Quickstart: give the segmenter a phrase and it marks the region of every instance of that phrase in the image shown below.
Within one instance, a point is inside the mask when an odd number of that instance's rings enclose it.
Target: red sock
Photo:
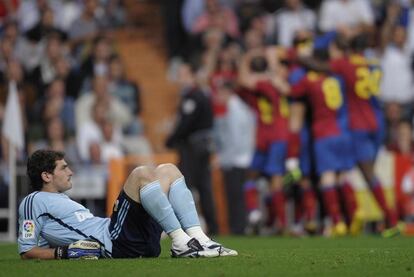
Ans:
[[[301,221],[305,210],[304,211],[303,201],[299,201],[295,200],[294,203],[294,221],[295,223],[299,223]]]
[[[336,189],[332,186],[333,187],[328,187],[323,189],[323,196],[325,208],[326,211],[330,217],[333,223],[333,224],[337,224],[341,219],[341,216],[339,206],[338,198]]]
[[[306,222],[307,221],[311,221],[315,220],[316,216],[316,197],[314,191],[310,188],[306,188],[308,189],[304,189],[302,199],[302,205],[304,212]]]
[[[298,157],[300,153],[300,134],[298,133],[290,133],[289,136],[288,144],[287,157]]]
[[[267,213],[268,211],[268,214],[266,222],[266,226],[270,227],[274,224],[276,216],[275,208],[273,207],[272,198],[273,197],[268,197],[265,202]]]
[[[388,207],[385,197],[383,189],[379,181],[376,181],[372,187],[371,189],[376,200],[378,204],[384,213],[386,220],[387,227],[391,227],[396,225],[397,223],[397,218],[396,214],[392,209]]]
[[[345,207],[347,215],[351,223],[357,209],[357,203],[355,195],[355,192],[351,184],[347,182],[345,182],[341,187],[341,193],[345,203]]]
[[[283,228],[287,227],[286,226],[286,222],[285,205],[285,198],[284,194],[282,190],[278,190],[273,193],[272,198],[272,205],[274,210],[276,214],[277,219],[278,227]]]
[[[244,193],[247,211],[252,211],[259,208],[258,201],[258,192],[254,182],[252,181],[247,181],[244,187]]]

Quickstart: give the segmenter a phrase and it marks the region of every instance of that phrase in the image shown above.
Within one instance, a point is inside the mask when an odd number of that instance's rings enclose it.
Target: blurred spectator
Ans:
[[[84,162],[90,161],[91,158],[89,150],[92,143],[97,142],[101,143],[104,141],[104,137],[102,127],[108,120],[109,115],[107,112],[109,108],[109,102],[102,101],[98,98],[97,100],[92,103],[91,112],[91,117],[87,119],[81,121],[78,127],[77,136],[76,138],[80,159]],[[122,134],[121,129],[117,128],[112,132],[114,132],[111,137],[111,141],[113,141],[118,144],[121,144],[122,140]]]
[[[78,163],[79,159],[75,142],[72,138],[70,138],[65,130],[64,124],[62,120],[58,117],[54,117],[46,121],[45,132],[43,138],[34,142],[29,145],[29,153],[32,153],[37,150],[42,149],[51,149],[57,151],[61,151],[65,152],[65,157],[70,163],[74,164]]]
[[[93,80],[93,91],[84,94],[76,100],[75,109],[76,124],[77,128],[84,122],[90,120],[91,116],[92,107],[97,100],[106,104],[108,109],[105,112],[112,122],[116,125],[123,129],[130,125],[133,117],[127,106],[124,105],[121,101],[114,97],[109,93],[108,82],[106,76],[96,76]]]
[[[179,70],[179,76],[178,80],[181,87],[181,98],[177,116],[177,120],[176,125],[173,131],[169,136],[166,143],[167,147],[177,149],[180,158],[179,165],[180,169],[183,173],[190,187],[196,190],[199,194],[202,214],[206,221],[209,233],[214,234],[218,232],[212,190],[210,160],[212,138],[213,116],[210,104],[210,100],[198,86],[192,69],[188,64],[183,64]]]
[[[221,49],[225,41],[224,33],[219,30],[215,29],[211,29],[203,34],[202,39],[203,47],[203,51],[199,53],[194,51],[191,61],[198,67],[196,74],[198,84],[200,85],[202,89],[208,89],[209,85],[209,79],[211,75],[215,70],[217,62],[218,57],[220,54]]]
[[[248,51],[256,49],[259,50],[264,50],[265,43],[265,39],[264,34],[263,35],[260,31],[251,28],[247,30],[243,36],[243,44],[245,52],[250,52]]]
[[[103,141],[100,142],[101,152],[101,158],[102,162],[107,163],[112,159],[115,158],[120,158],[124,156],[123,150],[120,142],[116,140],[116,136],[114,128],[114,126],[109,120],[105,120],[101,125],[101,129],[103,137]]]
[[[394,111],[397,109],[399,113],[397,118],[397,122],[402,118],[409,118],[412,114],[414,110],[414,79],[411,67],[411,53],[407,46],[407,33],[405,27],[399,24],[399,21],[401,9],[398,3],[393,2],[388,6],[386,18],[382,28],[380,49],[382,54],[381,59],[381,64],[383,72],[381,87],[381,99],[385,104],[386,117],[388,121],[392,121],[390,112]],[[400,107],[391,107],[396,105]]]
[[[198,17],[204,12],[205,4],[205,0],[183,0],[182,2],[181,14],[182,24],[187,33],[191,33],[192,32],[192,28],[194,25]]]
[[[55,26],[65,32],[68,32],[73,22],[81,15],[82,9],[82,4],[81,6],[82,1],[64,0],[54,0],[51,6],[55,15],[54,19],[55,23]]]
[[[74,54],[76,57],[80,57],[83,46],[91,42],[96,38],[100,31],[103,25],[104,25],[98,15],[99,5],[99,0],[85,0],[82,13],[76,20],[74,20],[69,30],[69,37],[71,40],[71,45],[74,50]]]
[[[8,18],[12,18],[14,17],[18,7],[20,1],[18,0],[7,0],[5,1],[1,1],[0,4],[0,27],[5,25],[4,24]]]
[[[100,130],[102,134],[102,139],[98,140],[91,141],[89,144],[89,160],[86,162],[90,165],[104,165],[108,163],[112,159],[118,159],[124,156],[124,154],[120,142],[116,137],[117,135],[112,123],[109,120],[105,119],[100,123]]]
[[[41,12],[49,8],[48,0],[25,0],[20,3],[17,12],[17,17],[19,24],[19,28],[23,34],[35,25],[39,21],[41,16]]]
[[[61,58],[64,53],[64,45],[61,40],[59,36],[55,34],[53,35],[49,34],[46,42],[45,51],[44,55],[42,55],[41,60],[38,66],[34,68],[29,77],[31,81],[36,86],[37,92],[38,97],[43,97],[45,94],[45,90],[48,85],[56,78],[57,74],[56,65],[57,61]]]
[[[393,103],[389,103],[385,105],[384,109],[385,129],[385,142],[384,140],[385,145],[390,146],[388,145],[393,145],[396,143],[398,134],[398,127],[402,117],[402,113],[401,106],[394,102]]]
[[[275,13],[268,17],[267,25],[268,25],[267,35],[272,42],[277,41],[278,44],[284,47],[291,47],[294,39],[295,35],[300,32],[314,32],[316,25],[316,16],[314,12],[304,6],[302,0],[285,0],[285,6],[279,10]],[[271,38],[277,38],[276,40]]]
[[[240,31],[243,33],[248,29],[252,28],[255,25],[257,25],[258,21],[262,21],[264,27],[266,30],[266,19],[267,11],[263,4],[264,1],[260,0],[252,0],[248,1],[238,1],[237,10],[236,10],[239,20]],[[282,1],[277,1],[280,2]]]
[[[173,72],[168,74],[176,74],[177,69],[181,60],[187,56],[189,49],[187,49],[187,35],[184,29],[183,25],[181,21],[182,15],[181,8],[185,0],[170,0],[168,1],[162,1],[163,5],[162,6],[164,29],[164,33],[166,42],[168,59],[170,60],[170,67],[169,71]],[[192,1],[186,1],[189,2],[199,2],[199,0],[194,0]],[[196,13],[196,10],[190,12]]]
[[[217,92],[219,86],[222,86],[224,83],[229,82],[231,83],[237,80],[237,61],[233,55],[232,56],[231,48],[226,48],[221,51],[216,63],[215,69],[212,73],[210,77],[210,85],[213,110],[215,117],[220,117],[226,113],[227,101],[217,100],[218,93]]]
[[[206,0],[184,0],[182,4],[181,13],[182,26],[183,24],[185,30],[189,33],[191,33],[192,29],[198,17],[205,12],[206,8]],[[235,8],[235,5],[236,6],[234,2],[238,2],[240,1],[224,0],[218,0],[218,3],[229,8]]]
[[[9,44],[11,48],[9,53],[2,53],[3,58],[11,57],[12,56],[20,60],[24,56],[25,40],[20,34],[18,28],[17,22],[13,20],[9,20],[5,22],[4,21],[2,36],[2,40],[7,41]],[[1,65],[0,68],[1,70]],[[1,61],[1,57],[0,60]]]
[[[394,133],[393,140],[389,142],[388,147],[388,149],[398,154],[406,155],[409,156],[414,153],[414,142],[412,133],[413,129],[412,124],[409,120],[400,120],[396,125],[396,127]]]
[[[233,38],[237,38],[240,34],[238,25],[238,21],[237,17],[234,12],[230,9],[220,4],[218,0],[205,0],[205,11],[201,15],[197,17],[191,29],[191,34],[197,34],[202,33],[206,31],[211,28],[216,28],[222,31],[226,34]]]
[[[110,27],[118,27],[123,26],[126,22],[126,12],[123,3],[125,1],[119,0],[104,0],[104,4],[105,16],[107,20],[110,25]]]
[[[217,150],[220,166],[223,172],[224,182],[226,192],[228,215],[230,229],[232,234],[244,234],[246,223],[246,209],[244,201],[244,190],[243,186],[247,179],[247,171],[250,165],[254,150],[255,124],[255,118],[253,113],[247,105],[234,93],[234,89],[232,83],[225,82],[217,86],[217,101],[225,105],[227,112],[222,116],[215,119],[215,129],[218,140],[217,146]]]
[[[90,156],[88,163],[90,165],[99,165],[103,164],[102,160],[101,149],[101,142],[96,141],[94,141],[89,144],[89,158]]]
[[[7,65],[10,60],[16,59],[13,49],[13,44],[11,40],[11,39],[4,37],[0,42],[0,70],[3,78],[8,65]]]
[[[31,73],[40,63],[45,51],[45,45],[44,41],[40,41],[39,43],[28,40],[25,36],[18,36],[13,45],[15,55],[19,60],[24,68],[26,72]],[[15,28],[14,26],[10,28]]]
[[[49,8],[45,8],[45,9],[41,11],[41,17],[37,23],[25,33],[25,35],[30,42],[37,43],[41,41],[41,40],[45,38],[49,35],[53,33],[59,35],[60,39],[64,40],[67,38],[67,34],[61,30],[56,27],[54,23],[54,15],[53,11]]]
[[[54,79],[50,84],[47,89],[45,96],[41,98],[37,101],[36,106],[34,110],[33,118],[38,118],[38,123],[47,122],[51,120],[56,117],[61,118],[66,134],[70,135],[74,135],[75,131],[75,106],[74,99],[71,97],[66,95],[65,85],[62,79]]]
[[[125,127],[127,128],[123,131],[127,134],[139,134],[143,133],[141,120],[140,116],[141,110],[141,106],[140,91],[138,86],[133,82],[128,80],[125,73],[124,66],[119,56],[114,56],[110,59],[109,66],[109,90],[112,96],[116,98],[121,101],[124,105],[128,107],[129,111],[135,116],[130,125]]]
[[[0,102],[6,103],[6,97],[8,94],[10,81],[16,82],[20,100],[22,101],[21,106],[22,111],[24,114],[23,118],[26,120],[26,114],[32,106],[35,100],[36,95],[31,84],[25,80],[25,74],[21,65],[16,59],[12,59],[7,62],[4,74],[0,82]]]
[[[56,59],[54,63],[54,67],[56,78],[60,78],[64,81],[66,90],[68,96],[72,97],[73,99],[77,99],[78,97],[82,79],[78,71],[72,68],[70,62],[68,58],[64,56],[61,56]]]
[[[104,36],[99,36],[94,39],[93,43],[93,47],[90,53],[86,58],[81,65],[80,71],[80,75],[83,81],[82,88],[83,92],[84,92],[90,89],[90,85],[91,79],[97,76],[107,76],[109,72],[109,66],[110,58],[113,53],[110,43],[109,39]]]
[[[363,29],[372,27],[374,23],[374,18],[373,11],[368,0],[323,0],[320,9],[319,26],[320,30],[324,32],[337,31],[342,33],[347,36],[352,36]]]

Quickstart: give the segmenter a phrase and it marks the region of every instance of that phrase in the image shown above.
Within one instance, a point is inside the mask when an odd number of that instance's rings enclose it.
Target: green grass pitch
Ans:
[[[241,237],[221,237],[217,239],[230,247],[239,250],[239,256],[207,259],[173,259],[169,257],[170,239],[162,240],[163,251],[159,258],[145,259],[104,260],[92,261],[43,261],[37,260],[23,261],[17,256],[16,244],[0,244],[0,276],[134,276],[284,276],[414,276],[414,238],[400,237],[389,239],[374,237],[363,236],[356,238],[343,238],[331,239],[318,237],[314,238]]]

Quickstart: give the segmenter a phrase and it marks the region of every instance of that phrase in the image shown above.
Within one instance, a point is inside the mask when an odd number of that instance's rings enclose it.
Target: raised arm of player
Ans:
[[[249,89],[254,89],[258,80],[261,79],[257,76],[260,74],[255,74],[251,71],[250,66],[250,64],[253,58],[260,55],[264,55],[261,51],[257,50],[258,51],[254,50],[245,53],[240,63],[239,71],[238,82],[240,86]]]
[[[291,90],[291,88],[289,84],[281,75],[277,74],[271,78],[272,83],[279,91],[281,93],[285,95],[289,94]]]
[[[298,60],[300,64],[301,64],[308,69],[319,72],[329,72],[330,70],[330,66],[329,62],[320,61],[312,57],[298,57]]]

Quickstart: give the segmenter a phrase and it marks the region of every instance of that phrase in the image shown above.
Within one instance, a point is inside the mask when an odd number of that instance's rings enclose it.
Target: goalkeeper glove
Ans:
[[[288,158],[285,164],[287,169],[287,173],[284,177],[283,179],[283,183],[287,186],[297,182],[301,179],[302,175],[302,173],[299,166],[299,162],[298,158]]]
[[[55,258],[58,259],[98,259],[101,255],[101,251],[99,242],[94,241],[84,240],[80,240],[65,246],[58,246],[55,250]]]

